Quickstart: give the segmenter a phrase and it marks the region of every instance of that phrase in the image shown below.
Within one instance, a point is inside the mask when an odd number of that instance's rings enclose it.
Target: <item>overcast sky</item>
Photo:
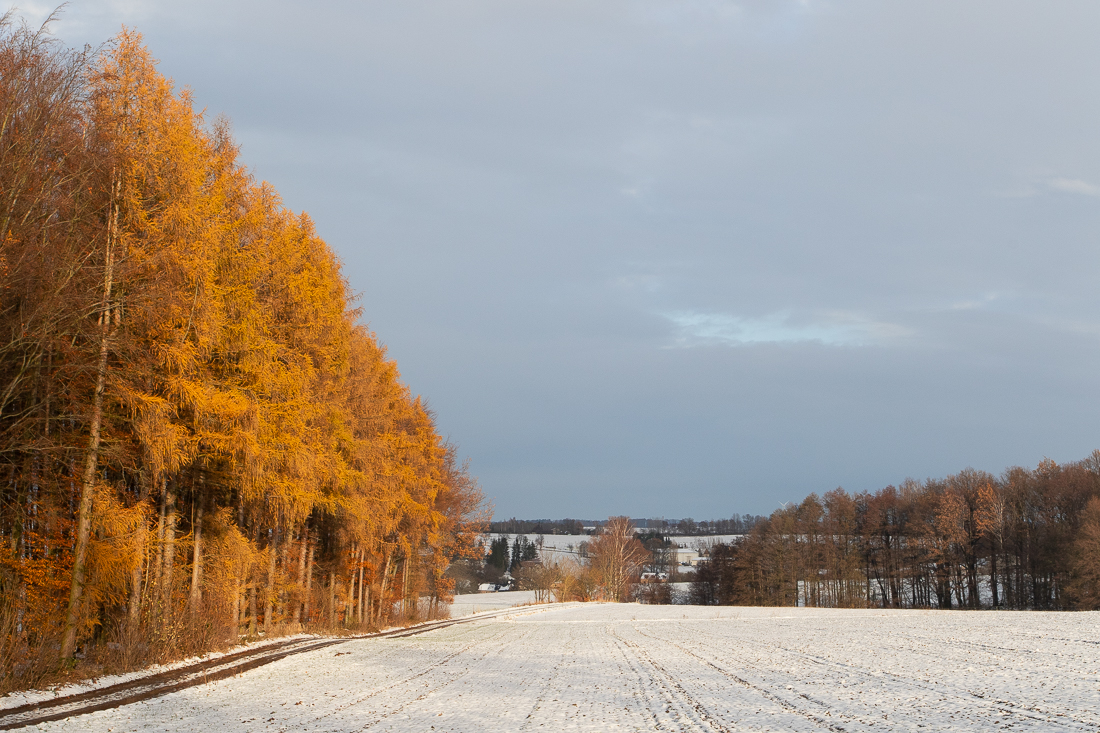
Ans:
[[[501,517],[652,516],[709,518],[759,512],[840,486],[856,492],[973,467],[998,473],[1008,466],[1080,459],[1100,442],[1100,2],[607,0],[369,1],[350,2],[73,0],[54,30],[68,45],[102,42],[126,25],[141,30],[163,73],[192,88],[199,107],[230,117],[247,166],[278,189],[291,209],[308,211],[342,260],[366,316],[414,391],[428,398],[443,433],[460,446]],[[23,2],[24,15],[38,21],[48,5]]]

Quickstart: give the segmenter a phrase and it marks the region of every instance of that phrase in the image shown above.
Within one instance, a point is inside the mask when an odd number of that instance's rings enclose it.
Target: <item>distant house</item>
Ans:
[[[670,554],[670,562],[681,567],[697,567],[701,559],[699,551],[692,549],[686,549],[681,547],[672,548]]]
[[[677,555],[680,566],[697,566],[701,560],[699,552],[695,550],[678,550]]]

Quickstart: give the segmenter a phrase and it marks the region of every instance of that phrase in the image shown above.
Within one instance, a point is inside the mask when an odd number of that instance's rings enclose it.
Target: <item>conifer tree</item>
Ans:
[[[0,689],[28,680],[62,662],[115,636],[153,661],[205,650],[247,634],[272,633],[318,624],[376,625],[390,622],[395,603],[408,618],[450,599],[449,561],[471,555],[481,528],[483,499],[475,481],[439,435],[430,412],[409,390],[373,335],[363,329],[338,260],[305,215],[287,212],[271,185],[256,183],[240,164],[226,122],[208,123],[159,71],[137,33],[126,30],[97,53],[73,53],[6,16],[0,24],[0,272],[0,623]]]

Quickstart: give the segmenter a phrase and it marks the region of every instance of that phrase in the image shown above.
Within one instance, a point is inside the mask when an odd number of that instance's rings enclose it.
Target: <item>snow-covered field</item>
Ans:
[[[9,709],[29,704],[36,704],[63,696],[78,695],[122,683],[137,680],[190,665],[205,660],[216,660],[235,653],[250,649],[258,649],[291,641],[329,638],[313,634],[300,633],[239,645],[220,652],[212,652],[187,658],[166,664],[155,664],[138,671],[103,676],[92,680],[45,689],[19,691],[0,697],[0,713]]]
[[[517,606],[533,604],[536,600],[536,591],[506,591],[504,592],[491,592],[471,594],[456,595],[450,607],[452,619],[484,611],[502,609]]]
[[[365,639],[288,658],[232,678],[127,706],[41,726],[45,730],[88,731],[452,731],[589,730],[779,731],[954,730],[1098,730],[1100,722],[1100,613],[869,611],[576,604],[523,607],[514,614],[435,630],[418,636]]]

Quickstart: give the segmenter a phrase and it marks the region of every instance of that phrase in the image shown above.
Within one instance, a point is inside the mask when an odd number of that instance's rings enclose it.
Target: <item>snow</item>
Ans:
[[[627,604],[551,604],[518,608],[513,614],[491,616],[413,636],[354,640],[337,646],[293,656],[235,677],[120,708],[38,726],[45,731],[467,731],[473,733],[521,730],[631,731],[642,730],[728,731],[893,730],[979,731],[1004,728],[1015,730],[1094,730],[1100,726],[1100,613],[831,610],[827,609],[658,606]]]
[[[593,537],[589,535],[551,535],[547,534],[542,536],[544,550],[551,550],[561,554],[575,554],[582,543],[592,541]],[[526,534],[526,538],[533,543],[537,542],[539,535],[535,534]],[[513,534],[505,534],[510,548],[517,535]],[[499,535],[493,534],[486,536],[485,544],[486,548],[494,537]]]
[[[450,606],[452,618],[469,615],[483,611],[503,609],[515,606],[528,605],[536,602],[536,591],[503,591],[458,595],[454,596],[454,600]]]
[[[206,660],[215,660],[241,651],[261,648],[269,645],[298,640],[325,638],[316,634],[301,633],[265,639],[235,646],[220,652],[211,652],[169,663],[152,665],[139,671],[118,674],[104,675],[80,682],[39,690],[19,691],[0,697],[0,711],[32,703],[37,703],[59,697],[80,694],[127,682],[180,668]]]
[[[590,535],[547,535],[542,535],[543,547],[554,551],[560,554],[575,554],[581,543],[593,541],[594,537]],[[728,544],[741,535],[722,535],[688,536],[672,535],[668,538],[680,548],[689,549],[698,549],[704,547],[710,547],[719,542]],[[537,541],[539,534],[526,534],[527,539],[533,543]],[[517,535],[513,534],[504,534],[508,539],[510,548]],[[485,546],[487,547],[493,538],[499,535],[486,535]]]

